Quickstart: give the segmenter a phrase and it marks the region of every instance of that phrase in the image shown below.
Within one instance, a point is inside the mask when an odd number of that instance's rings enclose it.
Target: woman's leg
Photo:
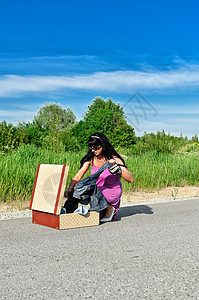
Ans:
[[[120,206],[120,200],[122,193],[122,189],[116,189],[118,190],[110,189],[106,188],[108,187],[99,187],[99,188],[108,202],[109,204],[109,206],[107,208],[100,212],[100,219],[104,218],[108,218],[110,217],[114,207],[115,210],[115,213],[113,219],[116,220],[116,215]]]
[[[120,199],[121,198],[117,199],[118,200],[111,203],[109,201],[109,206],[107,208],[100,212],[100,219],[105,218],[109,218],[111,215],[114,207],[115,212],[114,213],[113,220],[117,220],[117,213],[120,206]]]
[[[116,209],[111,205],[109,205],[104,211],[103,219],[104,218],[109,218],[111,215],[113,211],[113,208],[115,212]]]

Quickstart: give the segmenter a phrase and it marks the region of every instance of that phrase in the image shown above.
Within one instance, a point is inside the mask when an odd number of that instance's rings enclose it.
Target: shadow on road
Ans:
[[[154,213],[150,207],[146,205],[136,205],[138,206],[133,206],[121,207],[118,212],[117,216],[117,220],[121,220],[121,218],[131,216],[137,214],[152,214]]]

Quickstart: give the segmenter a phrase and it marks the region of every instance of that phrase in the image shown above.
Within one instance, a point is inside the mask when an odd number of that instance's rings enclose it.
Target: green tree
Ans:
[[[135,143],[135,137],[134,128],[127,124],[125,114],[122,107],[118,104],[114,103],[110,98],[105,100],[100,97],[96,97],[88,107],[88,111],[85,114],[83,120],[74,126],[72,130],[74,134],[78,139],[79,142],[85,145],[90,135],[95,132],[101,132],[105,134],[113,145],[116,146],[127,147]]]
[[[157,133],[146,133],[146,131],[142,137],[138,137],[136,143],[133,148],[135,153],[138,154],[142,154],[148,151],[155,151],[158,153],[174,153],[183,146],[187,145],[188,141],[187,138],[171,136],[170,134],[166,134],[164,130],[160,131],[162,132],[158,131]]]
[[[31,124],[30,122],[28,123],[27,124],[28,131],[29,141],[30,144],[34,144],[35,146],[40,147],[42,146],[42,142],[44,138],[48,135],[48,131],[43,128],[40,123],[36,120],[32,120],[34,121]]]
[[[77,138],[79,143],[85,145],[86,145],[87,137],[88,139],[88,134],[86,135],[88,128],[85,121],[81,120],[72,128],[73,136]]]
[[[0,123],[0,149],[2,153],[8,152],[11,148],[15,147],[13,146],[14,142],[13,125],[11,123],[7,124],[7,122],[5,120]]]
[[[15,148],[15,149],[22,145],[26,144],[29,142],[29,138],[27,126],[25,123],[19,123],[19,124],[15,126],[12,124],[11,123],[7,124],[7,123],[4,119],[4,121],[0,123],[0,150],[4,153],[6,153]]]
[[[52,102],[48,103],[49,102],[45,102],[45,104],[41,106],[41,107],[35,116],[34,115],[33,121],[36,126],[37,127],[41,127],[41,128],[43,132],[40,138],[42,139],[42,145],[46,148],[47,148],[56,152],[63,150],[68,147],[64,147],[63,143],[60,138],[60,133],[65,130],[71,130],[75,123],[76,118],[72,110],[71,110],[68,106],[66,110],[61,104],[57,104]],[[33,127],[32,130],[33,132]]]
[[[199,141],[197,134],[194,134],[196,135],[192,137],[192,142],[194,142],[198,143]]]
[[[78,150],[80,149],[80,145],[79,142],[76,137],[75,138],[72,132],[72,130],[70,130],[64,129],[60,134],[60,140],[65,150],[69,151],[74,150]]]
[[[39,124],[46,130],[50,130],[54,129],[59,131],[65,129],[65,128],[69,129],[73,127],[75,123],[76,117],[73,112],[71,108],[67,107],[66,110],[61,104],[57,104],[53,102],[47,103],[49,102],[45,102],[45,104],[41,106],[39,110],[35,116],[33,117],[33,121],[35,121]]]
[[[19,121],[18,125],[13,127],[13,144],[15,148],[17,148],[22,145],[27,144],[29,143],[29,139],[28,128],[27,124],[23,122],[24,123],[20,123]]]

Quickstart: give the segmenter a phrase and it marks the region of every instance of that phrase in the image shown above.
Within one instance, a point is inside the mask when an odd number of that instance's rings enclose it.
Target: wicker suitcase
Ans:
[[[30,205],[30,209],[32,209],[32,221],[34,224],[38,224],[58,229],[65,229],[82,227],[93,226],[99,225],[99,212],[89,212],[84,216],[76,213],[68,214],[60,214],[61,208],[64,204],[66,198],[64,198],[64,193],[69,167],[65,165],[39,164],[37,170],[31,201]]]

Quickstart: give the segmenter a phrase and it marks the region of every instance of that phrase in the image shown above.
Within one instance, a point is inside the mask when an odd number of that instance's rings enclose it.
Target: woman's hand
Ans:
[[[69,197],[69,190],[66,190],[64,193],[64,197],[67,198]]]
[[[111,164],[114,164],[116,161],[114,159],[110,159],[108,162]]]
[[[122,160],[115,156],[114,155],[112,160],[111,158],[109,161],[111,163],[118,163],[120,165],[122,173],[121,171],[121,177],[128,182],[132,183],[133,181],[133,177],[132,175],[127,169],[124,165],[124,162],[123,164]]]
[[[70,183],[70,184],[67,190],[66,191],[65,190],[64,197],[68,198],[69,197],[69,193],[77,183],[81,180],[84,175],[88,170],[90,166],[90,162],[85,162],[83,166],[79,170],[76,175],[75,175]]]

